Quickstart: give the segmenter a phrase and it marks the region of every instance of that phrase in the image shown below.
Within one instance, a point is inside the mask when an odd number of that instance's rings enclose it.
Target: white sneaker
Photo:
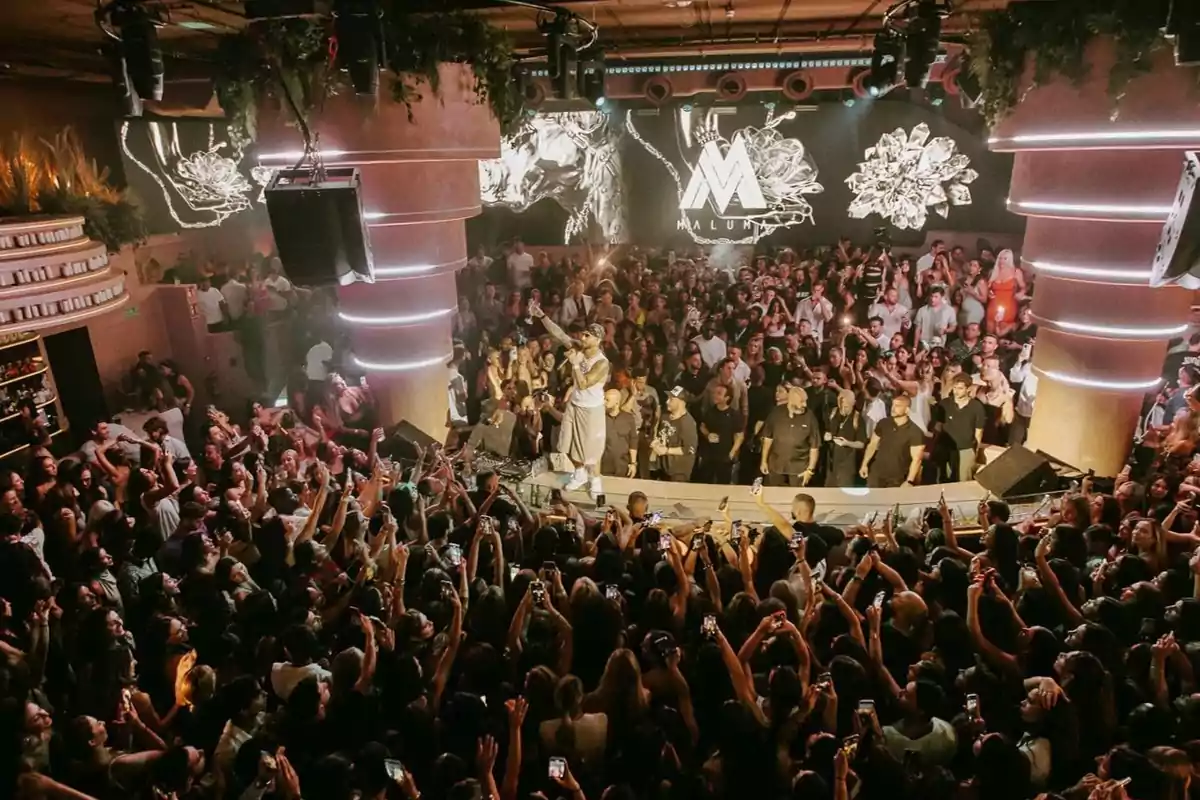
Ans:
[[[571,479],[563,488],[564,491],[576,491],[582,488],[588,481],[588,477],[586,471],[582,469],[576,469]]]
[[[588,492],[590,496],[594,499],[599,495],[603,493],[601,478],[597,475],[596,477],[592,477],[589,483]]]

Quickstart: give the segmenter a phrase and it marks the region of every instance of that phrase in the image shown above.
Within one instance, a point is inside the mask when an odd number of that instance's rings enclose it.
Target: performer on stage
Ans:
[[[594,322],[582,332],[578,341],[573,340],[564,330],[546,316],[538,304],[530,303],[529,315],[541,319],[550,336],[568,348],[567,358],[571,366],[573,383],[563,416],[556,450],[570,458],[575,467],[574,474],[564,488],[568,491],[575,491],[587,484],[593,496],[602,493],[599,465],[604,449],[606,429],[604,402],[604,388],[610,373],[610,365],[600,346],[604,336],[604,328]]]

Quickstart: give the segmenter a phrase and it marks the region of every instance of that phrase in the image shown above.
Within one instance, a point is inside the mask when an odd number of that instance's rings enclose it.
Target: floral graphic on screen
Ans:
[[[480,161],[481,198],[486,205],[506,207],[520,214],[539,201],[548,198],[555,200],[569,215],[564,234],[564,243],[586,233],[590,221],[594,220],[606,242],[628,242],[624,209],[624,194],[621,179],[620,130],[603,111],[536,114],[516,134],[502,139],[501,158]]]
[[[846,178],[846,184],[856,194],[847,211],[852,218],[861,219],[873,213],[881,216],[897,228],[919,230],[925,226],[930,209],[943,218],[947,217],[951,206],[970,205],[971,197],[968,185],[978,179],[978,173],[970,167],[970,158],[959,152],[954,141],[946,136],[929,139],[930,129],[922,122],[906,134],[902,128],[883,134],[876,145],[867,149],[857,171]]]

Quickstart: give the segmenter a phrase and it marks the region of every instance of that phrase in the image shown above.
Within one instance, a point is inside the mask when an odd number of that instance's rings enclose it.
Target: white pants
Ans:
[[[557,451],[566,455],[575,463],[594,468],[599,464],[604,451],[606,431],[604,406],[599,406],[591,408],[568,404],[563,415],[557,447]]]

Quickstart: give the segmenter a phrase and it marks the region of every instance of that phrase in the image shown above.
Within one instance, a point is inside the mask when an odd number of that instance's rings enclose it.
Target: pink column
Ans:
[[[1150,288],[1149,279],[1154,252],[1182,170],[1184,150],[1200,147],[1200,110],[1190,95],[1192,78],[1175,67],[1165,51],[1152,72],[1130,84],[1113,120],[1114,104],[1107,92],[1107,77],[1114,60],[1107,40],[1090,46],[1091,78],[1079,87],[1061,79],[1028,91],[1014,111],[996,126],[988,143],[995,150],[1016,153],[1008,209],[1028,218],[1022,258],[1026,273],[1037,272],[1037,291],[1032,308],[1040,328],[1033,363],[1039,379],[1037,399],[1027,444],[1082,469],[1113,476],[1123,465],[1144,395],[1157,388],[1168,339],[1185,331],[1193,293],[1175,287]]]
[[[341,324],[352,329],[355,353],[379,399],[382,422],[389,425],[405,419],[439,440],[444,437],[448,410],[446,362],[451,354],[451,317],[456,306],[455,273],[467,260],[464,220],[480,213],[478,160],[499,157],[499,129],[487,105],[477,102],[471,70],[464,65],[442,64],[438,94],[424,86],[411,111],[387,98],[386,80],[378,104],[347,94],[329,98],[312,122],[327,166],[354,165],[360,169],[377,282],[338,288]],[[277,167],[282,161],[264,156],[303,149],[296,129],[280,124],[264,123],[259,146],[264,163]]]

